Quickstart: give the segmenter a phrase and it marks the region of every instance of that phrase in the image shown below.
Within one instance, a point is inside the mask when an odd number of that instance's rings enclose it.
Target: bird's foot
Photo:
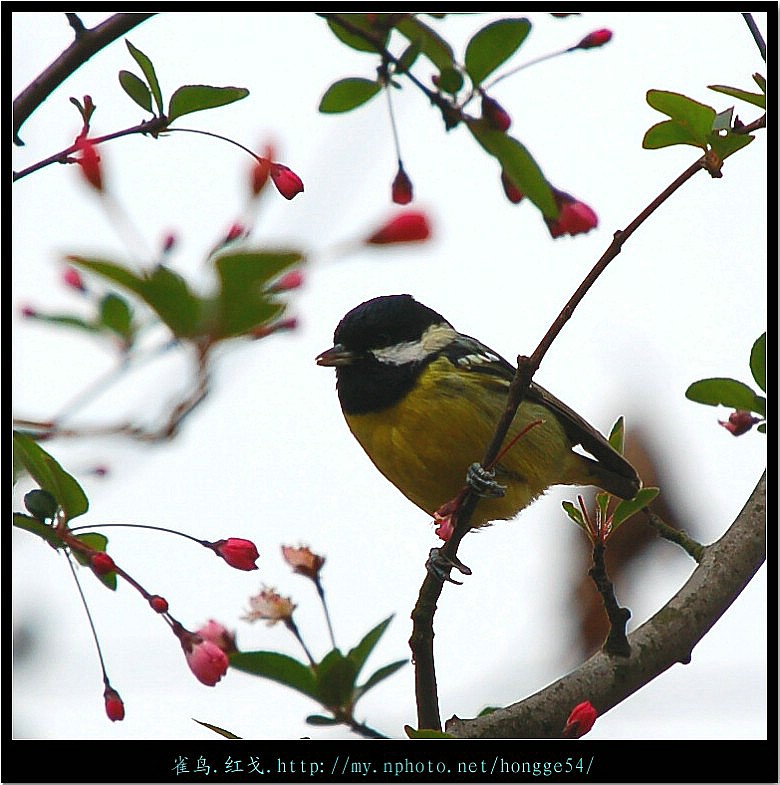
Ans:
[[[469,468],[467,472],[466,481],[469,487],[481,497],[493,498],[497,498],[505,496],[507,490],[506,486],[499,484],[495,479],[495,471],[486,469],[479,464],[475,462]]]
[[[462,585],[461,581],[454,580],[449,574],[451,569],[456,569],[464,575],[472,575],[471,569],[460,561],[456,556],[450,557],[444,556],[439,548],[432,548],[425,566],[427,571],[442,582],[448,581],[458,585]]]

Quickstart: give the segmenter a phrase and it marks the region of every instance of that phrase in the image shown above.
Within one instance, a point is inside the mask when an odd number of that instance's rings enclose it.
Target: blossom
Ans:
[[[613,35],[612,31],[605,28],[603,28],[592,32],[583,38],[573,49],[586,49],[599,47],[604,45],[610,41]]]
[[[97,190],[102,192],[103,188],[103,184],[102,173],[100,163],[100,157],[96,151],[96,146],[93,141],[88,139],[84,136],[80,136],[75,143],[76,151],[80,153],[80,157],[73,159],[79,165],[86,180]]]
[[[230,538],[207,544],[213,550],[231,566],[237,569],[247,571],[259,569],[255,562],[259,557],[259,554],[254,543],[248,540],[239,538]]]
[[[207,686],[214,686],[225,674],[229,666],[228,655],[216,644],[197,635],[188,634],[181,637],[181,641],[187,663],[193,673],[199,681]]]
[[[318,580],[320,571],[325,562],[325,557],[315,554],[306,546],[297,547],[287,546],[282,546],[282,553],[285,560],[293,569],[297,573],[305,576],[316,582]]]
[[[483,94],[481,102],[481,112],[482,116],[491,127],[501,131],[506,131],[511,125],[512,120],[510,116],[502,106],[495,100]]]
[[[262,157],[258,157],[252,168],[250,175],[250,184],[252,193],[254,197],[258,196],[264,188],[270,176],[272,163],[276,154],[276,149],[272,144],[267,143],[264,148]]]
[[[279,621],[291,621],[293,612],[297,606],[288,598],[282,597],[274,589],[265,587],[258,595],[249,598],[250,610],[241,618],[251,622],[264,619],[270,627]]]
[[[717,421],[721,425],[733,435],[738,436],[742,435],[752,429],[753,425],[760,422],[760,418],[754,417],[750,412],[742,410],[736,410],[730,414],[728,421]]]
[[[392,201],[397,204],[404,205],[412,201],[413,195],[413,186],[412,182],[405,171],[402,164],[399,161],[399,168],[392,184],[391,195],[392,193]]]
[[[421,241],[428,239],[431,233],[430,225],[427,217],[424,213],[417,211],[407,211],[396,216],[382,226],[364,241],[369,244],[388,244],[404,242]]]
[[[577,705],[572,711],[562,732],[563,738],[580,738],[591,730],[598,716],[598,712],[590,701],[584,701]]]
[[[502,168],[501,177],[501,181],[506,197],[513,203],[518,203],[523,199],[525,195],[515,184]]]
[[[598,225],[598,217],[593,209],[586,204],[566,193],[553,188],[554,195],[559,208],[559,216],[555,219],[544,218],[553,239],[566,234],[573,235],[586,233]]]
[[[123,702],[118,692],[109,686],[107,684],[104,693],[104,698],[105,710],[108,717],[112,722],[124,720],[125,710]]]
[[[207,623],[197,630],[196,634],[204,640],[212,642],[228,655],[237,651],[235,633],[228,631],[225,626],[211,618]]]
[[[276,163],[272,163],[270,169],[270,176],[280,194],[289,200],[293,199],[296,195],[304,191],[304,186],[301,178],[288,167],[284,165]]]

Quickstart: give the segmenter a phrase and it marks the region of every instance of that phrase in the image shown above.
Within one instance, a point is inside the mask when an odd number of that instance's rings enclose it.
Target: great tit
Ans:
[[[376,297],[347,312],[334,331],[334,346],[315,358],[318,365],[335,367],[338,397],[348,427],[379,471],[415,504],[430,515],[459,494],[465,484],[468,467],[482,458],[506,405],[507,392],[516,369],[501,356],[477,340],[459,332],[438,313],[405,294]],[[593,485],[622,498],[634,498],[641,484],[635,469],[584,419],[540,386],[533,382],[511,425],[505,444],[534,421],[542,422],[529,428],[495,465],[495,480],[506,488],[503,496],[482,499],[471,524],[475,528],[496,520],[512,518],[552,485]],[[594,457],[589,458],[572,450],[577,444]]]

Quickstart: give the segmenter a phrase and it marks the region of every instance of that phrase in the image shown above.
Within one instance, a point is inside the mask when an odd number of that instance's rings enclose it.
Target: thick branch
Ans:
[[[559,738],[571,709],[583,700],[590,700],[601,715],[677,663],[689,663],[693,649],[739,595],[765,560],[766,540],[766,477],[764,473],[745,506],[729,529],[718,541],[706,547],[702,560],[686,583],[664,608],[629,636],[632,652],[630,658],[612,657],[600,651],[577,669],[523,701],[472,720],[464,720],[454,717],[447,723],[447,732],[461,738]]]
[[[118,13],[93,28],[82,28],[78,30],[74,41],[62,54],[20,93],[13,103],[13,129],[14,143],[18,145],[24,144],[17,136],[21,126],[46,98],[69,76],[101,49],[142,22],[155,14],[152,13]]]

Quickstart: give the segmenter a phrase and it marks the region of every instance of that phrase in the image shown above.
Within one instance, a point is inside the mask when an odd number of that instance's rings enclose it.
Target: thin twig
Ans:
[[[766,44],[751,13],[742,13],[743,17],[757,45],[762,58],[766,63]]]

